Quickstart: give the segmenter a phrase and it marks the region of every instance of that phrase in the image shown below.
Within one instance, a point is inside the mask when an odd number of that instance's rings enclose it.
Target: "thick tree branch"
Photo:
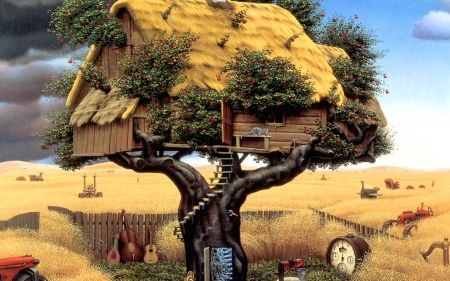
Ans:
[[[255,192],[277,186],[283,185],[292,180],[298,175],[302,173],[307,167],[311,158],[326,158],[331,159],[335,156],[332,150],[315,146],[320,141],[316,138],[312,138],[308,144],[305,144],[295,148],[287,159],[281,164],[274,166],[270,166],[261,168],[248,172],[245,177],[236,179],[234,182],[224,188],[224,196],[233,210],[238,212],[240,208],[245,201],[248,195]]]

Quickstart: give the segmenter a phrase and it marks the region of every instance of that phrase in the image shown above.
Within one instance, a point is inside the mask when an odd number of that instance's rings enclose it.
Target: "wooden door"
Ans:
[[[232,112],[232,108],[222,100],[221,103],[222,123],[222,142],[232,146],[233,143],[233,127]]]

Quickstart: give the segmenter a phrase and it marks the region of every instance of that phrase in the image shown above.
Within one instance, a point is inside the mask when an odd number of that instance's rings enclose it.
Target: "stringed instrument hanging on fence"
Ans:
[[[150,227],[147,227],[147,232],[149,236],[149,245],[148,243],[145,247],[145,253],[143,259],[145,263],[153,264],[158,262],[157,250],[157,246],[156,245],[153,241],[153,237],[151,233]]]
[[[143,253],[141,248],[137,242],[137,238],[136,231],[129,226],[128,218],[125,210],[121,210],[124,217],[125,227],[120,234],[120,238],[124,245],[121,248],[121,253],[122,259],[126,262],[140,261],[142,259]]]

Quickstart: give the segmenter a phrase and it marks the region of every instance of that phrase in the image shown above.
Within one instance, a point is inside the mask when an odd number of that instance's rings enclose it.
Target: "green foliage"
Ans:
[[[168,107],[163,105],[164,106],[157,106],[153,104],[147,106],[147,121],[149,128],[151,127],[153,135],[157,135],[166,136],[167,139],[170,139],[172,129],[172,125],[174,121],[173,114],[175,112]]]
[[[374,152],[373,154],[375,158],[377,158],[383,155],[387,155],[392,153],[396,148],[394,141],[395,132],[388,128],[382,128],[384,127],[377,129],[374,145]]]
[[[222,139],[221,108],[221,102],[223,95],[213,90],[202,90],[197,87],[188,87],[180,91],[179,98],[175,103],[175,106],[179,107],[178,116],[173,126],[173,143],[188,143],[195,151],[201,145],[207,145],[220,144]]]
[[[52,127],[43,132],[34,133],[33,135],[42,139],[41,149],[46,150],[53,146],[58,147],[53,151],[57,156],[54,162],[59,165],[61,169],[68,171],[78,169],[86,165],[91,165],[96,158],[78,157],[73,157],[73,126],[69,124],[70,118],[73,112],[73,109],[63,109],[50,112],[50,118],[46,119],[47,124],[52,124]]]
[[[285,47],[289,49],[290,49],[292,42],[299,37],[299,34],[296,34],[294,35],[287,39],[287,40],[284,44]]]
[[[94,64],[90,62],[87,62],[85,68],[78,68],[81,70],[83,77],[87,83],[88,83],[89,87],[104,91],[105,93],[109,93],[111,91],[111,87],[109,82],[107,78],[105,69],[103,67],[99,67]]]
[[[230,34],[226,34],[224,38],[223,36],[220,40],[221,41],[216,43],[221,47],[224,47],[225,43],[229,40]]]
[[[244,24],[248,21],[245,20],[246,12],[246,10],[243,10],[236,13],[234,12],[231,13],[235,16],[232,20],[232,24],[231,22],[232,27],[237,28],[238,28],[240,23]]]
[[[163,14],[163,19],[167,20],[172,10],[175,5],[175,3],[172,3],[169,7]]]
[[[104,261],[99,261],[94,264],[94,266],[107,274],[113,280],[142,281],[167,280],[183,280],[186,275],[186,268],[184,263],[160,261],[156,264],[138,263],[121,263],[117,265],[111,265]],[[306,278],[310,281],[350,281],[349,277],[337,271],[323,261],[315,258],[309,258],[307,262],[308,273]],[[269,261],[261,261],[253,263],[249,263],[248,268],[248,274],[247,279],[254,280],[267,273],[275,273],[258,280],[263,281],[271,281],[278,276],[278,266],[279,260],[273,260]],[[298,277],[296,269],[287,269],[285,272],[285,277]]]
[[[132,51],[131,55],[127,55],[118,63],[119,79],[113,81],[113,85],[120,89],[119,96],[124,96],[130,98],[156,99],[160,96],[167,95],[170,90],[177,85],[186,79],[181,74],[185,69],[189,69],[193,67],[189,62],[189,55],[191,51],[192,43],[197,41],[198,37],[192,37],[189,32],[185,33],[181,38],[174,35],[165,38],[164,32],[158,36],[154,35],[149,41],[145,43],[142,49],[136,48]]]
[[[346,166],[350,164],[357,164],[361,162],[355,158],[357,150],[353,143],[349,143],[338,135],[333,132],[334,126],[329,123],[326,126],[320,125],[316,131],[310,131],[311,136],[319,138],[319,142],[317,145],[324,148],[332,149],[336,156],[332,159],[324,162],[322,159],[315,158],[310,161],[309,169],[314,170],[318,168],[325,168],[336,169],[341,166]]]
[[[76,70],[70,69],[72,70],[65,70],[61,75],[52,77],[51,83],[45,85],[45,89],[41,92],[49,94],[53,98],[58,100],[67,98],[70,91],[76,78],[77,74]]]
[[[122,263],[115,265],[111,265],[104,261],[95,262],[95,266],[110,276],[112,280],[142,281],[169,280],[182,280],[186,275],[186,269],[185,264],[181,263],[160,261],[156,264],[149,264],[141,262],[126,263]]]
[[[331,61],[330,65],[333,70],[334,74],[342,86],[346,97],[353,100],[358,100],[363,103],[371,99],[382,92],[382,88],[381,87],[384,83],[378,78],[381,74],[377,68],[369,64],[360,64],[352,62],[350,59],[340,57],[335,60]]]
[[[305,33],[315,42],[318,35],[319,29],[318,29],[325,15],[325,11],[319,8],[321,7],[321,1],[314,2],[310,0],[280,0],[275,2],[277,5],[287,10],[297,19],[304,29]]]
[[[347,20],[342,17],[344,16],[334,15],[331,20],[321,26],[319,35],[317,39],[318,43],[341,48],[347,53],[353,62],[367,63],[372,64],[378,59],[384,56],[384,52],[375,50],[375,45],[380,42],[376,38],[373,31],[367,29],[360,24],[356,24],[357,17]]]
[[[60,42],[67,44],[74,50],[78,44],[82,45],[86,42],[96,45],[100,44],[104,46],[113,46],[111,45],[121,46],[126,44],[127,36],[119,19],[111,15],[104,7],[105,5],[103,1],[93,0],[65,0],[63,4],[59,6],[56,10],[50,12],[51,16],[49,32],[55,34]]]
[[[344,104],[336,109],[336,118],[341,122],[348,124],[355,122],[362,128],[367,127],[368,122],[380,121],[376,113],[369,110],[366,106],[359,102],[351,100],[347,100]]]
[[[284,114],[287,116],[297,114],[310,108],[312,103],[313,89],[308,76],[301,73],[294,64],[281,57],[269,58],[271,51],[267,50],[257,51],[242,50],[237,47],[237,52],[231,61],[227,62],[221,71],[230,79],[229,83],[223,91],[234,109],[238,109],[243,110],[264,120],[276,114]],[[220,76],[216,79],[220,80]]]

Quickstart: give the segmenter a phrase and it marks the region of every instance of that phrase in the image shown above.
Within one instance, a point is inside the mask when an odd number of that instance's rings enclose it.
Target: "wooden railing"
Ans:
[[[392,239],[402,239],[398,237],[390,234],[385,231],[370,227],[354,222],[338,217],[316,209],[310,208],[314,213],[320,216],[320,224],[324,224],[327,222],[334,221],[354,230],[358,235],[369,236],[385,236]]]

